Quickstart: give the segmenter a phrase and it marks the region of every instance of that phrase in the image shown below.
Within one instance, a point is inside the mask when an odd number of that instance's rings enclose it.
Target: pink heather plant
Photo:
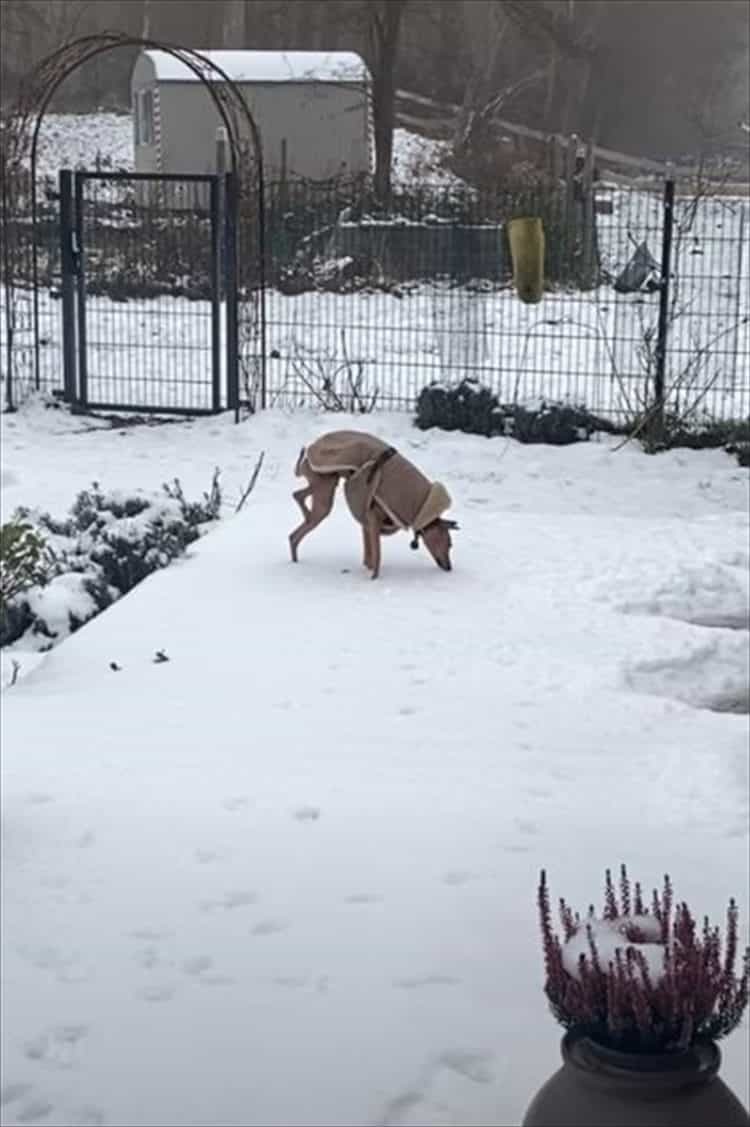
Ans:
[[[704,918],[701,934],[686,903],[673,907],[673,893],[669,875],[665,876],[662,896],[654,890],[650,908],[644,905],[640,884],[631,887],[625,865],[621,865],[619,905],[610,871],[606,870],[604,915],[599,919],[591,906],[584,921],[561,898],[559,905],[564,941],[553,930],[546,874],[541,872],[538,898],[546,971],[545,992],[557,1021],[567,1029],[575,1027],[599,1043],[621,1051],[650,1053],[681,1052],[698,1039],[718,1040],[737,1028],[748,1001],[748,974],[750,947],[745,951],[742,976],[734,974],[738,948],[738,912],[734,899],[729,902],[723,958],[720,931]]]

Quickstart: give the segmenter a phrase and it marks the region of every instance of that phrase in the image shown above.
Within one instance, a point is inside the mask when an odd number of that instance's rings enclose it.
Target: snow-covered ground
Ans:
[[[134,168],[134,142],[133,121],[130,114],[103,113],[78,114],[66,113],[46,113],[39,132],[37,164],[39,174],[56,178],[60,168],[129,171]]]
[[[39,137],[38,168],[41,175],[56,177],[60,168],[113,169],[126,171],[134,168],[134,137],[132,116],[128,114],[98,113],[77,114],[65,113],[47,113],[43,121]],[[410,185],[416,182],[442,188],[460,187],[463,182],[443,167],[449,149],[445,142],[435,141],[402,128],[394,130],[393,151],[393,177],[395,185]]]
[[[4,694],[2,716],[3,977],[2,1018],[3,1124],[513,1124],[558,1061],[559,1030],[545,1008],[535,899],[538,870],[547,866],[552,892],[583,908],[600,898],[604,867],[624,862],[649,888],[670,871],[678,896],[719,921],[732,894],[740,900],[743,941],[748,923],[748,716],[719,710],[748,696],[748,474],[723,452],[674,452],[649,459],[632,444],[615,454],[609,440],[559,449],[413,429],[406,417],[383,413],[364,420],[450,488],[458,521],[453,573],[444,574],[399,536],[385,545],[382,579],[371,583],[360,566],[360,538],[343,505],[303,545],[297,567],[288,562],[286,535],[297,521],[292,468],[300,446],[325,429],[363,420],[274,410],[234,427],[227,419],[99,432],[93,422],[34,405],[3,419],[2,519],[19,503],[61,512],[94,477],[106,488],[155,488],[177,474],[189,496],[204,489],[219,464],[228,493],[227,519],[177,563],[152,577],[54,650]],[[723,1047],[726,1082],[748,1103],[747,1023]],[[257,488],[237,517],[230,514],[261,448],[267,455]]]

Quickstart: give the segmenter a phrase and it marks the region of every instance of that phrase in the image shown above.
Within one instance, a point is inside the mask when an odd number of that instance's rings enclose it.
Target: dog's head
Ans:
[[[417,533],[411,543],[413,550],[418,547],[420,538],[422,539],[427,549],[437,565],[443,570],[452,571],[451,555],[452,543],[451,531],[459,529],[457,522],[440,517],[432,521]]]

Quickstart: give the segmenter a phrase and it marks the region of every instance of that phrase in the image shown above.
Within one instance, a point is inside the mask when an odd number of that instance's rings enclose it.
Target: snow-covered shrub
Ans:
[[[584,919],[559,900],[563,939],[554,932],[546,876],[542,870],[538,898],[546,974],[545,992],[556,1020],[567,1029],[577,1029],[604,1046],[631,1052],[674,1052],[683,1050],[700,1037],[716,1040],[735,1030],[747,1005],[750,949],[745,951],[742,975],[735,974],[738,945],[738,909],[730,899],[723,955],[720,931],[705,918],[700,934],[687,903],[674,904],[670,876],[665,876],[662,894],[654,890],[650,907],[644,903],[640,884],[631,885],[624,864],[621,868],[619,904],[609,869],[606,873],[603,915],[597,916],[592,905]]]
[[[46,539],[52,551],[45,585],[34,583],[4,602],[0,616],[0,647],[26,636],[36,642],[36,648],[48,648],[55,641],[74,631],[150,574],[166,566],[200,536],[204,527],[219,517],[221,501],[218,470],[209,489],[199,501],[187,501],[178,480],[163,486],[163,495],[149,495],[139,493],[103,492],[97,482],[77,496],[66,519],[54,519],[49,513],[20,510],[15,518],[34,530],[35,535]]]
[[[563,445],[586,440],[597,431],[610,431],[614,429],[608,422],[593,415],[583,407],[569,404],[541,402],[533,407],[514,404],[501,404],[495,394],[475,380],[465,379],[454,386],[436,382],[423,388],[418,398],[415,423],[420,429],[438,428],[488,436],[501,435],[514,438],[523,443],[540,443]]]
[[[549,403],[542,401],[537,407],[532,408],[516,405],[510,408],[509,425],[505,432],[524,444],[541,443],[555,445],[567,445],[581,441],[587,441],[594,432],[614,430],[610,424],[592,414],[584,407],[560,403]]]
[[[37,585],[43,585],[47,579],[52,561],[47,548],[45,537],[27,521],[16,515],[10,521],[0,527],[0,608],[4,609],[9,602],[28,588]]]
[[[475,380],[465,379],[453,386],[435,381],[423,389],[418,396],[415,423],[418,428],[424,430],[434,427],[450,431],[458,430],[467,433],[488,436],[505,434],[505,414],[495,394]]]

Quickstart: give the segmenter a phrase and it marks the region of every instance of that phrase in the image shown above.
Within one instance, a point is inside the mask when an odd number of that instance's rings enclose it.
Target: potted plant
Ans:
[[[723,951],[720,930],[705,920],[699,929],[686,903],[674,905],[671,881],[666,875],[661,896],[655,890],[649,906],[644,903],[640,884],[631,885],[624,865],[619,882],[619,902],[610,871],[606,871],[604,911],[598,917],[592,906],[583,920],[560,899],[562,939],[553,928],[546,874],[541,872],[538,899],[546,972],[545,991],[555,1018],[567,1030],[562,1041],[563,1065],[534,1096],[522,1124],[528,1127],[748,1127],[750,1116],[718,1075],[722,1056],[716,1042],[737,1028],[748,1001],[748,969],[750,949],[745,952],[743,973],[735,974],[738,946],[738,909],[730,900]]]

